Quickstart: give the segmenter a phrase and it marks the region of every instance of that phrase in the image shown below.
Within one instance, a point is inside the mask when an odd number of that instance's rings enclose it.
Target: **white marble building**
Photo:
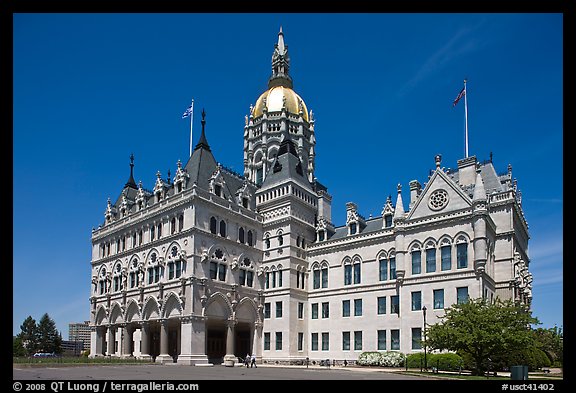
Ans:
[[[474,156],[461,159],[455,172],[442,168],[440,155],[435,156],[435,167],[424,187],[414,179],[407,193],[398,184],[396,197],[384,201],[381,217],[365,219],[353,202],[348,203],[346,224],[336,228],[331,221],[331,196],[314,175],[316,139],[313,114],[293,88],[287,47],[281,30],[273,54],[269,88],[258,98],[244,121],[244,175],[237,174],[217,163],[207,141],[203,112],[201,137],[186,165],[178,161],[175,176],[163,180],[159,172],[152,191],[134,182],[132,156],[129,179],[114,203],[108,199],[104,223],[92,232],[91,356],[132,356],[182,364],[231,363],[238,358],[254,352],[259,361],[290,363],[304,360],[336,359],[354,361],[362,351],[395,350],[408,353],[421,350],[419,341],[423,332],[423,307],[427,308],[427,324],[435,323],[449,305],[470,298],[511,299],[530,304],[532,277],[528,270],[528,226],[522,211],[520,194],[510,166],[505,173],[498,174],[491,161],[479,162]]]

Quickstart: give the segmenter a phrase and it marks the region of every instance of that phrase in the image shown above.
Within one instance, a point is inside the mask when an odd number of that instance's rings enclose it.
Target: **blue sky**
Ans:
[[[272,52],[281,25],[289,48],[294,89],[315,113],[317,146],[316,175],[333,196],[333,223],[341,226],[345,220],[345,202],[355,201],[364,217],[379,215],[388,195],[394,195],[398,182],[407,190],[411,179],[425,184],[436,154],[442,154],[442,166],[453,169],[464,155],[464,104],[451,105],[467,77],[469,152],[480,160],[489,159],[491,151],[498,174],[510,164],[523,198],[523,207],[530,231],[529,252],[533,277],[533,313],[545,327],[563,326],[563,16],[559,14],[85,14],[14,14],[13,23],[13,334],[19,333],[21,323],[29,314],[37,320],[47,311],[67,339],[68,323],[89,320],[91,229],[103,223],[107,198],[116,199],[129,175],[129,155],[135,153],[134,178],[151,190],[158,172],[175,174],[178,158],[185,163],[189,153],[189,121],[180,118],[191,99],[195,98],[194,144],[199,136],[201,109],[206,108],[206,135],[218,162],[242,173],[244,116],[267,86]],[[409,192],[405,192],[403,205],[408,206]]]

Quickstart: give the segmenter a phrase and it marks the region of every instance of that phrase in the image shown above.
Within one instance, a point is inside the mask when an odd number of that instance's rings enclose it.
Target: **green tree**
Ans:
[[[38,345],[39,349],[43,352],[54,353],[61,354],[61,346],[62,340],[60,335],[56,328],[55,322],[51,319],[47,313],[45,313],[40,320],[38,324],[38,338],[39,336]]]
[[[17,336],[21,341],[21,343],[25,350],[27,355],[30,356],[34,354],[38,348],[38,327],[35,320],[29,315],[24,321],[20,327],[21,331]]]
[[[27,355],[27,352],[22,343],[22,339],[19,337],[15,337],[13,340],[13,357],[23,357]]]
[[[426,344],[432,349],[456,351],[470,360],[470,365],[475,374],[481,375],[496,362],[506,358],[514,349],[533,346],[534,339],[529,325],[540,323],[537,319],[532,317],[531,313],[527,307],[515,304],[511,301],[501,301],[497,299],[493,304],[482,299],[470,299],[467,303],[457,304],[446,310],[445,315],[440,318],[441,322],[428,327]]]
[[[543,328],[540,328],[533,330],[534,337],[537,347],[546,353],[551,362],[556,362],[563,363],[563,337],[562,328],[555,327],[547,329]]]

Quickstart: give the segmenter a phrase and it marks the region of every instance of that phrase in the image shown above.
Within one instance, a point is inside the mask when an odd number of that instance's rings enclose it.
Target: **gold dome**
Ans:
[[[253,112],[254,119],[262,115],[264,106],[264,98],[266,98],[266,103],[268,112],[281,112],[285,97],[285,104],[287,112],[297,115],[299,114],[299,102],[302,105],[303,117],[306,122],[309,122],[308,111],[306,105],[299,95],[290,88],[283,86],[275,86],[264,92],[257,100]]]

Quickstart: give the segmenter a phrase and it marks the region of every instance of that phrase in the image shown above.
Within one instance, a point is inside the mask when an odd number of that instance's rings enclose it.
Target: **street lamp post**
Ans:
[[[425,306],[422,307],[423,316],[424,328],[423,332],[424,336],[424,367],[427,372],[427,355],[426,336],[426,312],[427,310]]]

